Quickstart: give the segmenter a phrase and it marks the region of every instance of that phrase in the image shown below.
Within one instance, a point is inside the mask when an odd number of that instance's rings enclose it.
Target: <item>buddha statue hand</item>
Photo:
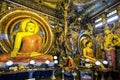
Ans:
[[[12,51],[11,53],[11,57],[15,58],[17,55],[17,51]]]
[[[35,52],[31,52],[30,55],[30,57],[35,57],[40,55],[44,55],[41,53]]]

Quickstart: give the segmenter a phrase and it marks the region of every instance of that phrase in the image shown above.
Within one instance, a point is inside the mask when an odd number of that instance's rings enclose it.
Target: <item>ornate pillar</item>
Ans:
[[[120,17],[120,6],[119,4],[117,8],[118,14]]]
[[[68,30],[68,24],[67,19],[68,15],[67,17],[67,12],[70,2],[70,0],[66,0],[68,1],[64,2],[64,8],[63,6],[64,10],[64,25],[65,29],[64,27],[64,34],[66,38],[66,34]]]
[[[7,3],[4,1],[2,1],[1,11],[0,12],[5,12],[3,11],[7,10]]]
[[[117,8],[118,14],[120,17],[120,6],[119,4]],[[118,26],[120,26],[120,20],[119,18]]]
[[[64,14],[64,26],[65,26],[64,31],[65,37],[68,30],[68,29],[67,16],[67,11],[65,9]]]
[[[103,24],[106,24],[106,15],[104,14],[102,14],[102,18]]]

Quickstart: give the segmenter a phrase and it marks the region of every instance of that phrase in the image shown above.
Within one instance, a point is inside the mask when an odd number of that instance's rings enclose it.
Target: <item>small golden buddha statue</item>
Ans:
[[[88,41],[87,41],[85,45],[87,46],[83,49],[83,53],[84,57],[90,59],[91,62],[96,60],[93,54],[93,47],[92,49],[93,45],[92,42]]]
[[[83,51],[83,55],[85,59],[89,59],[90,61],[90,63],[95,63],[97,60],[94,55],[93,47],[93,43],[91,41],[85,40],[83,42],[84,46]],[[103,69],[104,71],[105,68],[103,64],[100,65],[101,69]]]

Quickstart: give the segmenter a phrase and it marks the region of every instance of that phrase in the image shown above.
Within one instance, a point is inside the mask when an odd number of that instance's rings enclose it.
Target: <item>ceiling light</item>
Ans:
[[[107,17],[111,17],[110,16],[117,13],[117,10],[115,10],[113,11],[108,14],[107,13]]]
[[[96,28],[100,27],[104,24],[101,22],[97,24],[96,23],[95,28]]]
[[[114,21],[119,19],[119,17],[120,16],[116,15],[112,17],[108,19],[107,18],[107,23]]]
[[[95,23],[96,23],[102,20],[102,18],[100,18],[96,20]]]

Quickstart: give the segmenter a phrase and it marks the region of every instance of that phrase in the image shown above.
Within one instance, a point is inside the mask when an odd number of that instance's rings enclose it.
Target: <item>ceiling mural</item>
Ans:
[[[49,15],[52,16],[59,18],[63,17],[60,15],[58,15],[59,13],[60,12],[58,7],[61,1],[62,0],[4,0],[6,1],[13,4],[23,7],[31,8],[31,9],[44,13]]]
[[[74,4],[77,8],[78,12],[82,12],[83,14],[84,15],[90,17],[94,15],[107,7],[113,4],[114,4],[120,0],[74,0],[73,2]]]
[[[76,5],[85,6],[90,4],[94,2],[96,0],[73,0],[73,3]]]
[[[103,10],[109,6],[110,6],[116,3],[118,0],[100,0],[98,1],[96,0],[93,5],[92,5],[84,11],[85,14],[90,17],[91,16],[92,16],[99,12]]]
[[[83,16],[83,18],[85,17],[89,18],[87,17],[91,17],[98,13],[102,11],[106,8],[120,1],[118,0],[69,0],[71,1],[70,4],[69,8],[68,9],[68,21],[71,23],[77,18],[80,16]],[[45,14],[49,16],[56,17],[54,18],[62,19],[64,18],[63,13],[63,9],[62,11],[63,5],[66,2],[64,1],[69,1],[67,0],[4,0],[7,1],[9,3],[22,7],[24,7],[32,9]]]
[[[69,28],[71,25],[76,26],[80,26],[80,24],[82,24],[85,29],[86,24],[85,26],[84,24],[86,23],[90,23],[93,21],[89,20],[89,19],[95,15],[102,11],[106,11],[104,10],[106,9],[110,6],[119,2],[120,2],[119,0],[3,0],[5,1],[9,4],[7,5],[10,6],[12,8],[20,7],[25,8],[31,9],[41,14],[44,14],[50,17],[49,21],[52,25],[56,25],[55,21],[53,20],[57,20],[57,24],[58,23],[62,24],[62,28],[64,24],[64,12],[63,8],[65,3],[68,1],[70,1],[70,2],[67,12],[67,20],[66,20]],[[79,24],[77,24],[78,20],[81,23]],[[81,20],[80,21],[77,19],[81,18]],[[0,16],[2,14],[1,12]],[[74,25],[72,24],[75,23]],[[0,2],[2,2],[1,0]]]

